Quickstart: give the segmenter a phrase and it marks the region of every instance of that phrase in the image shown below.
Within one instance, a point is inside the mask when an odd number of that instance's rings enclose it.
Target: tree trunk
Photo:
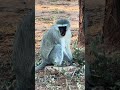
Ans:
[[[120,0],[106,0],[105,14],[104,25],[103,32],[104,38],[104,42],[108,45],[120,46]]]
[[[84,0],[79,0],[79,30],[78,39],[78,43],[80,47],[83,46],[85,46],[85,37],[83,29],[83,7],[84,9],[83,5],[84,7],[83,3],[84,5]]]

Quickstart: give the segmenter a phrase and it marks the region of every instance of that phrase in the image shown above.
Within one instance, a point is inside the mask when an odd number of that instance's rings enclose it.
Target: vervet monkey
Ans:
[[[35,50],[35,37],[34,39],[35,35],[35,15],[33,10],[32,12],[31,12],[23,18],[23,19],[20,25],[19,26],[15,36],[14,46],[13,53],[13,59],[12,61],[13,65],[13,69],[15,73],[16,77],[16,89],[14,90],[35,90],[35,78],[34,80],[35,76],[35,54],[34,56]]]
[[[59,19],[61,20],[57,20],[57,22],[50,28],[51,29],[47,31],[43,37],[41,44],[41,48],[40,53],[41,53],[42,63],[34,69],[36,70],[34,71],[38,71],[40,69],[44,69],[45,66],[51,64],[58,65],[56,66],[61,66],[63,62],[63,60],[67,60],[71,65],[72,63],[72,55],[70,47],[71,39],[71,35],[70,24],[69,20],[65,19]]]

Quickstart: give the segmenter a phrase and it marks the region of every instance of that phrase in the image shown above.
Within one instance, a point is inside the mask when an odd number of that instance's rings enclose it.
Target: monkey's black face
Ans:
[[[67,29],[67,27],[65,26],[60,26],[59,28],[58,26],[61,36],[65,36]]]

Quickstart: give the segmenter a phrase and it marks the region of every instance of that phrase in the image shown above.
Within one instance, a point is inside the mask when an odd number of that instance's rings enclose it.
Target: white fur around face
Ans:
[[[58,27],[63,26],[68,26],[68,24],[57,24]]]
[[[68,31],[68,24],[57,24],[54,26],[56,30],[59,30],[58,26],[59,27],[66,26]]]

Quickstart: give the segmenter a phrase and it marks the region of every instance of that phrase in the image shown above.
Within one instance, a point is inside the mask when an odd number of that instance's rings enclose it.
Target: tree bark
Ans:
[[[104,23],[103,32],[104,38],[104,42],[108,45],[120,46],[120,0],[106,0],[105,15]]]
[[[84,5],[84,0],[79,0],[79,27],[78,40],[78,44],[81,48],[81,46],[85,46],[85,37],[83,29],[83,11],[84,7],[83,3]]]

